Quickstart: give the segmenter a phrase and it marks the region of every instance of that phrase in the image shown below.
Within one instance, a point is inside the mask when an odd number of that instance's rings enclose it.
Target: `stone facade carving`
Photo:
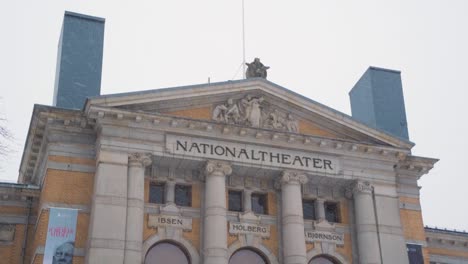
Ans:
[[[220,161],[210,160],[206,163],[205,170],[205,175],[208,176],[217,176],[217,175],[221,176],[226,176],[231,174],[232,172],[232,168],[229,163]]]
[[[358,193],[366,193],[371,194],[372,192],[373,186],[367,181],[357,181],[345,191],[347,192],[345,193],[347,198],[351,198],[353,194]]]
[[[229,98],[225,103],[215,106],[212,113],[212,119],[216,121],[230,124],[234,124],[280,130],[291,132],[298,132],[299,130],[298,121],[292,114],[283,112],[275,108],[265,101],[263,97],[247,95],[243,98],[235,101],[233,98]]]
[[[151,155],[144,153],[132,153],[130,154],[129,155],[129,165],[132,166],[139,166],[146,167],[150,165],[152,161],[151,159]]]
[[[278,186],[280,186],[283,184],[292,184],[296,183],[297,184],[302,184],[300,185],[307,183],[308,179],[306,175],[304,173],[293,171],[283,171],[282,174],[279,179]]]
[[[14,240],[15,230],[15,225],[11,224],[0,224],[0,241],[3,242],[10,242]]]

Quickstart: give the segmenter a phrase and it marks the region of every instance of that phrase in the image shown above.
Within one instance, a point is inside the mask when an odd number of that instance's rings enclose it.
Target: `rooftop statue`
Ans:
[[[270,67],[269,66],[265,66],[261,63],[259,58],[255,58],[253,62],[251,63],[247,63],[245,64],[249,67],[248,68],[246,72],[246,77],[249,78],[253,78],[257,77],[264,78],[266,79],[267,75],[267,71]]]

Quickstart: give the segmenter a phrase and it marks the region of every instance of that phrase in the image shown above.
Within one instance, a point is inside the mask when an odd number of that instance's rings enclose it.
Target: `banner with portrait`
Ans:
[[[77,209],[63,208],[50,208],[46,242],[43,263],[46,264],[72,264],[75,245],[76,227],[78,211]]]

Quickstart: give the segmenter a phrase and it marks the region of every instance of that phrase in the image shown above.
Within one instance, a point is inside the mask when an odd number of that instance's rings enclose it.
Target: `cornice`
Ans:
[[[338,155],[357,155],[374,159],[397,161],[405,159],[411,152],[406,149],[384,146],[365,144],[353,141],[315,136],[283,131],[279,131],[263,128],[256,128],[232,124],[221,123],[209,120],[202,120],[157,113],[136,112],[109,107],[95,106],[89,108],[88,116],[92,123],[96,123],[96,130],[101,126],[110,125],[124,125],[128,127],[146,129],[152,129],[172,133],[217,138],[227,138],[231,141],[235,140],[260,144],[267,144],[270,146],[276,146],[309,151],[313,150],[319,152]]]

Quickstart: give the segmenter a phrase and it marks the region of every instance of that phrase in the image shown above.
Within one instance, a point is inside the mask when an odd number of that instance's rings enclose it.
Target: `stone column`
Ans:
[[[302,198],[301,185],[307,183],[307,178],[305,174],[291,171],[284,171],[279,182],[281,184],[282,198],[281,210],[282,212],[282,226],[283,248],[283,263],[288,264],[303,264],[307,263],[306,254],[306,250],[304,234],[304,224],[302,202]]]
[[[252,202],[251,200],[252,190],[246,189],[244,189],[243,194],[243,211],[246,212],[251,212],[252,210]]]
[[[227,241],[226,194],[225,177],[233,172],[230,163],[218,161],[208,161],[205,168],[205,190],[204,213],[204,227],[203,231],[204,243],[204,264],[228,264],[227,247]]]
[[[143,235],[144,213],[144,177],[145,167],[151,165],[151,160],[150,155],[138,153],[129,154],[128,173],[128,182],[127,205],[126,237],[125,246],[125,254],[124,263],[128,264],[135,263],[142,263],[142,247]]]
[[[174,204],[175,202],[175,185],[176,185],[175,181],[171,180],[170,180],[166,182],[166,188],[165,203],[168,204]]]
[[[364,264],[376,264],[381,263],[379,244],[376,223],[374,205],[372,194],[372,187],[369,182],[364,182],[358,181],[353,185],[352,192],[354,201],[356,225],[356,229],[359,257],[359,263]]]
[[[326,217],[325,214],[325,199],[319,198],[317,198],[315,203],[316,209],[315,207],[316,211],[317,220],[322,221],[323,219],[324,221]]]
[[[128,180],[127,176],[128,172],[128,153],[123,153],[103,150],[101,149],[97,156],[97,160],[96,171],[94,179],[94,189],[89,226],[89,230],[86,259],[85,263],[95,264],[108,263],[124,263],[126,230],[127,202],[127,186]]]

